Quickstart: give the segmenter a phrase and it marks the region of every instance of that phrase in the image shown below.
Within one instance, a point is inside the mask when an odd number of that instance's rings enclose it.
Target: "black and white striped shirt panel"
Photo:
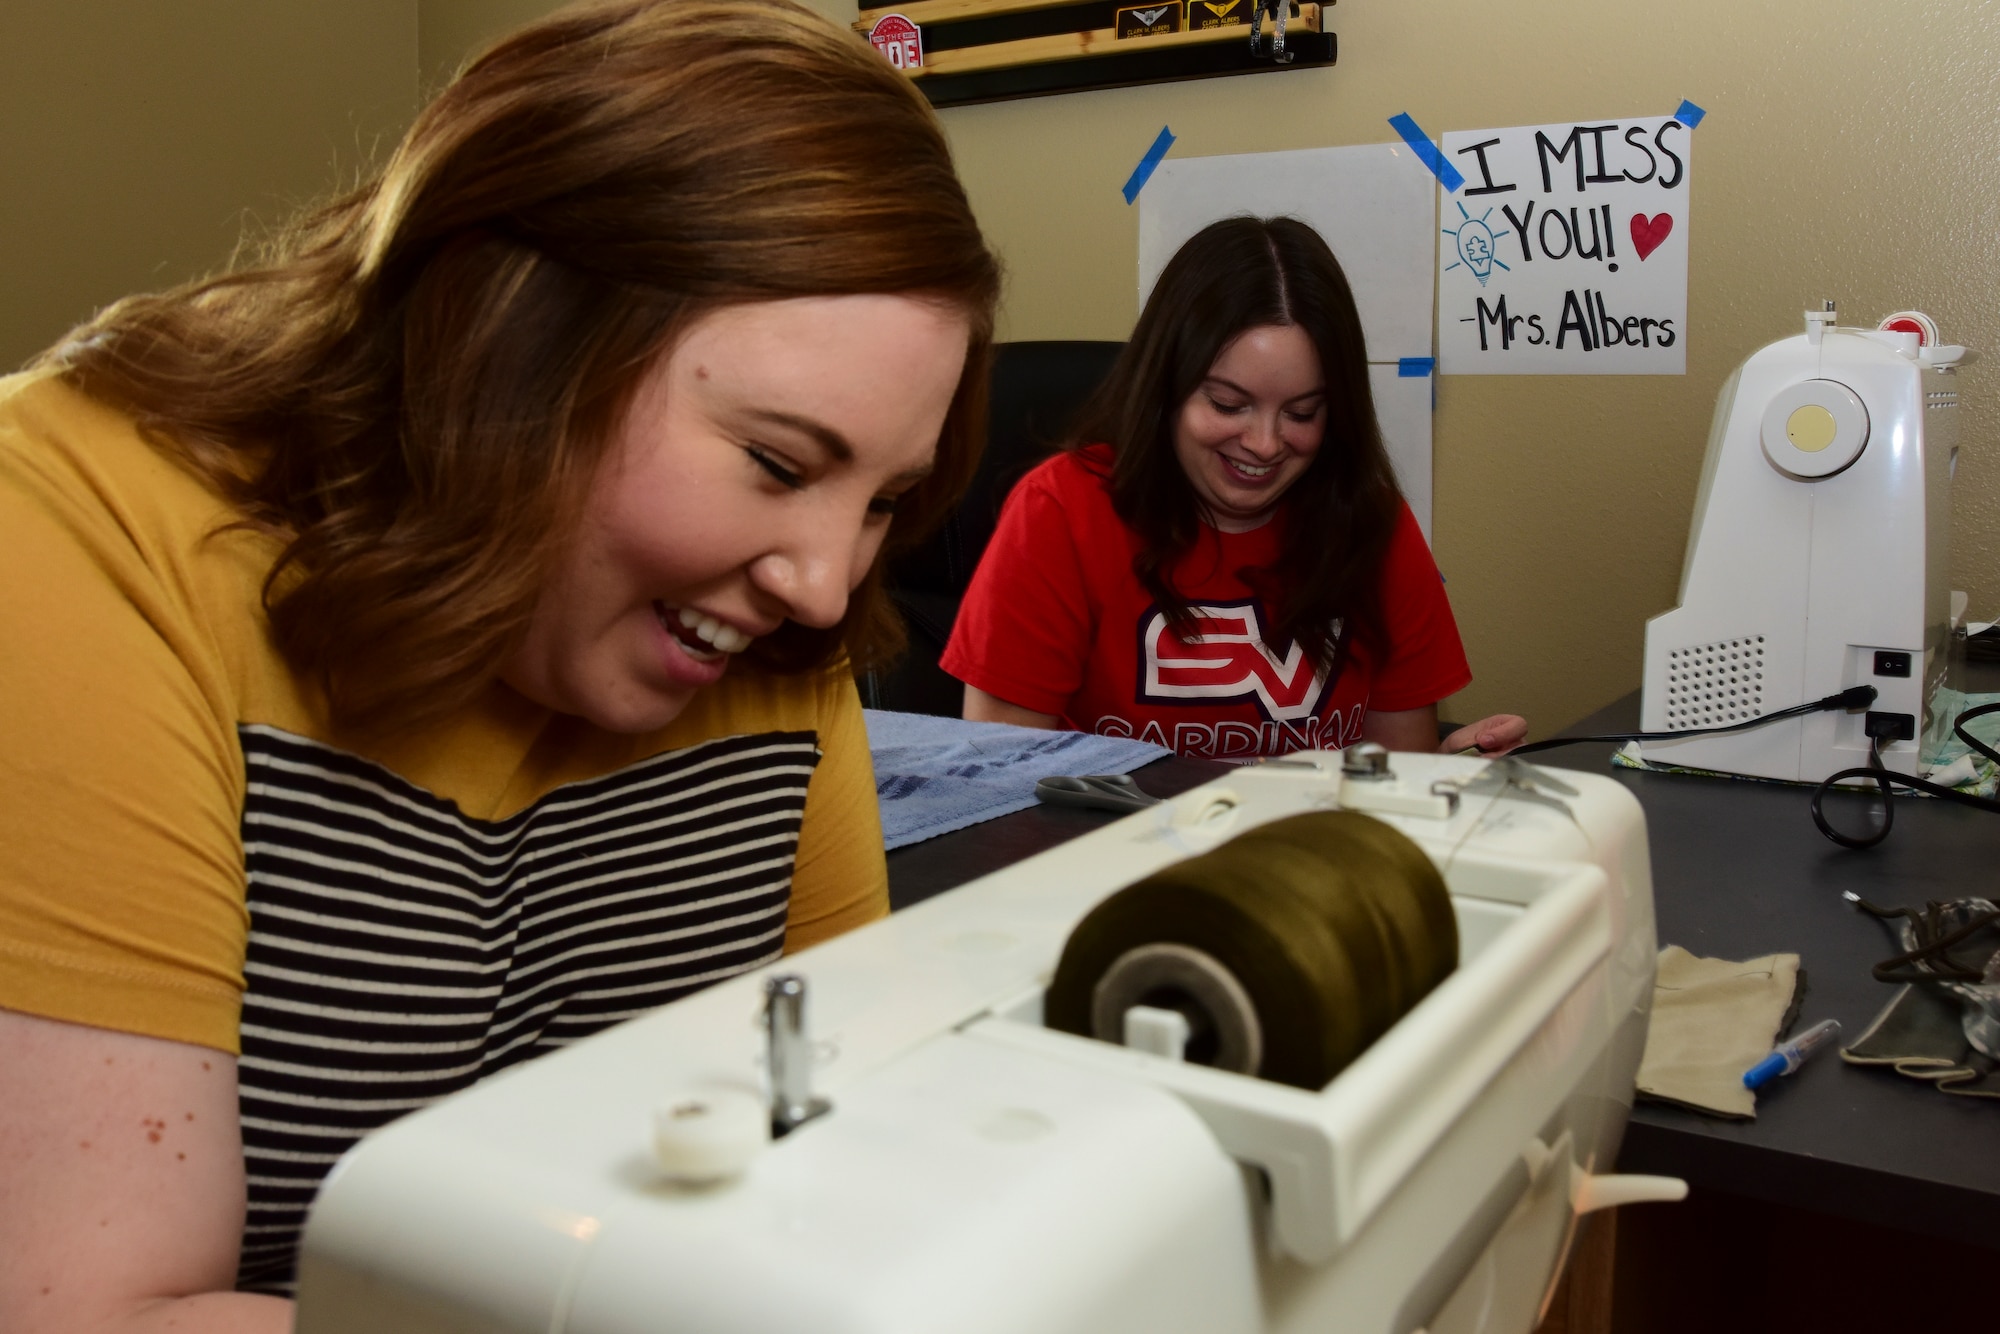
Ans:
[[[247,775],[243,833],[250,921],[241,1027],[240,1100],[249,1200],[238,1288],[288,1294],[306,1210],[333,1162],[365,1132],[519,1062],[780,956],[808,784],[820,754],[814,732],[775,732],[718,739],[651,758],[602,778],[563,786],[506,820],[480,821],[371,762],[272,727],[239,728]]]

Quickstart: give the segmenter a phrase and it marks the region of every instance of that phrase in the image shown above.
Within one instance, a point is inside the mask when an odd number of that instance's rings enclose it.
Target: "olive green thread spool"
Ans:
[[[1046,1023],[1056,1029],[1119,1043],[1125,1011],[1137,1004],[1177,1011],[1189,1020],[1188,1060],[1313,1090],[1324,1086],[1453,970],[1458,954],[1456,923],[1442,878],[1422,849],[1381,820],[1351,812],[1314,812],[1272,822],[1143,879],[1101,902],[1071,933],[1045,999]]]

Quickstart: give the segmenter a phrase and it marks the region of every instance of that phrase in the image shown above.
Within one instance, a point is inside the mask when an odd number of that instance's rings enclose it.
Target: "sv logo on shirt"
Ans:
[[[1266,640],[1262,605],[1255,598],[1236,603],[1194,605],[1195,634],[1184,640],[1170,628],[1165,613],[1155,610],[1142,622],[1138,696],[1148,702],[1195,700],[1256,702],[1267,717],[1277,721],[1297,721],[1313,716],[1321,703],[1327,684],[1326,672],[1315,668],[1302,646],[1294,641],[1282,657],[1273,652]]]

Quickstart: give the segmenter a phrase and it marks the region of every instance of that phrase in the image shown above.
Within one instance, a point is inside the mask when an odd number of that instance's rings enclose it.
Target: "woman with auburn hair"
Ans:
[[[787,0],[638,0],[564,11],[500,41],[423,111],[379,179],[306,218],[257,266],[109,309],[0,390],[0,696],[0,1326],[10,1331],[282,1330],[305,1209],[337,1156],[369,1129],[511,1065],[886,912],[886,878],[869,758],[850,668],[894,649],[899,631],[878,587],[880,555],[942,515],[975,467],[997,274],[923,99],[862,42]]]
[[[1505,752],[1526,736],[1523,719],[1503,714],[1457,730],[1440,745],[1436,703],[1471,680],[1439,572],[1395,479],[1375,419],[1359,315],[1339,264],[1318,234],[1297,219],[1236,217],[1210,225],[1187,242],[1164,269],[1108,379],[1086,407],[1075,444],[1026,475],[1010,496],[962,605],[941,666],[964,682],[966,718],[1144,738],[1188,755],[1240,760],[1374,740],[1396,750]]]

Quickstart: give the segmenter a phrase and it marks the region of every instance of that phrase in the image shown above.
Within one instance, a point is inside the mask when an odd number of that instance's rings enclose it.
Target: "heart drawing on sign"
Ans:
[[[1634,214],[1630,221],[1631,237],[1639,259],[1643,261],[1668,237],[1674,227],[1671,214],[1661,213],[1649,219],[1643,214]]]

